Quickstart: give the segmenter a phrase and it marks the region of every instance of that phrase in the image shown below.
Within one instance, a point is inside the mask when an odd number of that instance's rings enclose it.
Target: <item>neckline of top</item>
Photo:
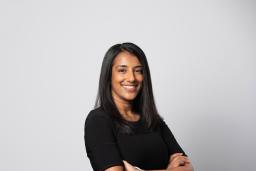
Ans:
[[[137,121],[124,120],[127,122],[131,124],[136,124],[140,123],[142,119],[141,120],[141,115]]]

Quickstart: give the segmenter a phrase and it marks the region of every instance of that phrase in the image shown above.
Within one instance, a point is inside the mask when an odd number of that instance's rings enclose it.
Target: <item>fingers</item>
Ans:
[[[189,159],[187,158],[189,157],[183,156],[179,156],[175,157],[172,161],[178,162],[176,161],[183,161],[185,163],[190,163]]]
[[[189,163],[190,162],[188,158],[189,157],[183,156],[183,153],[174,153],[173,156],[172,154],[170,159],[171,161],[178,157],[179,159],[180,157],[183,161],[185,158],[185,162]]]
[[[184,154],[182,153],[175,153],[171,155],[171,160],[174,160],[172,159],[178,156],[182,156]]]
[[[175,167],[181,166],[185,166],[183,165],[190,163],[189,159],[187,157],[183,156],[178,156],[174,158],[173,159],[171,162],[171,164],[172,162]]]
[[[189,159],[188,158],[188,157],[182,155],[182,153],[176,153],[172,155],[170,161],[170,162],[167,168],[173,168],[181,166],[183,166],[190,163]]]

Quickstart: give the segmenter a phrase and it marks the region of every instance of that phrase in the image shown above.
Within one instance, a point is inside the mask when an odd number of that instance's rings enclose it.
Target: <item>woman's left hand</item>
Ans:
[[[185,156],[184,157],[182,153],[176,153],[172,155],[170,159],[169,166],[168,164],[167,169],[171,169],[181,166],[185,166],[185,165],[190,163],[189,159],[187,159],[189,158]]]

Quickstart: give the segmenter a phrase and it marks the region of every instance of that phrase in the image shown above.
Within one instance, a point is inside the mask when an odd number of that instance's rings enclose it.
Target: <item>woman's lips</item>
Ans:
[[[125,90],[129,92],[135,92],[136,90],[137,85],[122,85],[122,88],[123,86]]]

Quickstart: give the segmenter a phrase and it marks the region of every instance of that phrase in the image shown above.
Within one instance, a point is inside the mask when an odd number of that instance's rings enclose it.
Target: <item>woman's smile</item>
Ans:
[[[128,92],[132,92],[130,93],[136,92],[137,85],[121,85],[123,88],[124,86],[124,89]]]

